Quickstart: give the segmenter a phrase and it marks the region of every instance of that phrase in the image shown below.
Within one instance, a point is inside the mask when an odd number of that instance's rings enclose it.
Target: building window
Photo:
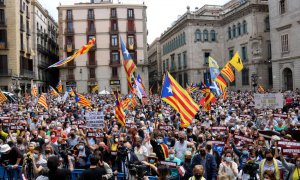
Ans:
[[[169,59],[166,59],[166,70],[169,71]]]
[[[94,63],[95,65],[94,61],[95,63],[95,51],[89,51],[88,54],[90,64]]]
[[[288,40],[288,34],[284,34],[286,35],[282,35],[281,38],[282,53],[285,53],[289,51]]]
[[[195,33],[195,41],[201,41],[201,32],[198,28]]]
[[[162,72],[165,72],[166,68],[166,65],[164,60],[163,63],[163,67]]]
[[[187,53],[185,52],[183,52],[183,65],[185,69],[187,66]]]
[[[171,71],[174,71],[176,69],[175,60],[175,54],[172,54],[171,57]]]
[[[236,25],[233,25],[232,32],[233,38],[237,37],[236,36]]]
[[[67,22],[67,32],[71,32],[69,33],[73,32],[73,22]]]
[[[272,59],[272,55],[271,42],[269,41],[267,42],[268,50],[268,60],[271,60]]]
[[[91,39],[95,38],[95,35],[89,35],[88,38],[87,44]]]
[[[273,78],[272,71],[272,67],[268,67],[268,73],[269,85],[271,85],[272,87],[273,83]]]
[[[0,30],[0,49],[5,49],[7,45],[6,42],[7,44],[7,31],[5,30]]]
[[[117,16],[117,12],[116,8],[111,8],[111,16],[112,18],[116,18]]]
[[[181,54],[179,54],[177,55],[178,59],[178,69],[181,69],[182,64],[181,63]]]
[[[30,14],[29,9],[27,4],[26,7],[26,16],[29,17],[30,17]]]
[[[88,19],[94,19],[94,10],[92,9],[88,9]]]
[[[280,9],[280,14],[284,14],[286,11],[286,0],[280,0],[279,3],[280,8],[279,6]]]
[[[118,71],[117,67],[112,67],[112,76],[114,77],[118,77]]]
[[[216,41],[216,34],[215,30],[211,30],[211,34],[210,32],[211,36],[211,41],[214,42]]]
[[[4,0],[0,0],[0,5],[4,5]]]
[[[231,39],[232,38],[231,33],[231,27],[228,27],[228,39]]]
[[[118,29],[117,20],[112,20],[111,22],[111,26],[112,30],[111,28],[112,31],[117,31]]]
[[[246,34],[247,32],[247,23],[244,19],[243,24],[243,34]]]
[[[88,21],[88,28],[90,29],[87,29],[91,32],[95,32],[95,26],[94,21]]]
[[[186,44],[186,41],[185,32],[183,32],[183,44]]]
[[[245,68],[242,70],[242,85],[249,85],[249,69]]]
[[[204,41],[208,41],[209,37],[208,32],[209,31],[205,30],[203,32],[203,37]]]
[[[134,18],[134,9],[129,9],[128,8],[127,13],[128,18]]]
[[[128,45],[129,50],[133,50],[134,48],[135,43],[135,39],[134,35],[128,35],[127,39]]]
[[[188,84],[188,74],[186,73],[184,73],[184,82],[183,83],[184,85]]]
[[[240,36],[241,34],[241,25],[242,24],[238,23],[237,28],[237,36]]]
[[[178,79],[180,81],[178,81],[181,86],[183,86],[182,81],[182,74],[179,74]]]
[[[204,52],[204,62],[207,66],[208,65],[208,61],[210,54],[210,52]]]
[[[116,35],[111,35],[111,45],[114,46],[118,46],[118,36]]]
[[[242,46],[241,51],[242,49],[242,59],[243,61],[247,61],[248,60],[247,53],[247,46]]]
[[[112,63],[114,64],[118,64],[119,62],[119,53],[117,50],[116,52],[112,52]]]
[[[3,74],[7,74],[8,72],[8,68],[7,55],[0,55],[0,75]]]
[[[268,31],[270,30],[270,26],[269,17],[268,15],[265,19],[265,30]]]
[[[67,20],[72,20],[72,10],[67,10]]]
[[[96,78],[95,68],[91,68],[89,69],[90,77],[91,78]]]

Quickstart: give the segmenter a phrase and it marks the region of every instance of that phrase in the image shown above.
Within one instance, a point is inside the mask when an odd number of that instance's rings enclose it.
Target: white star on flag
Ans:
[[[172,89],[170,85],[168,88],[167,86],[168,92],[169,93],[173,94],[172,93]]]

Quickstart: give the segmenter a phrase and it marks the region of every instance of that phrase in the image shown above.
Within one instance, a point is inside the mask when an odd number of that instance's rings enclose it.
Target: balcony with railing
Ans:
[[[67,81],[69,81],[73,80],[74,82],[75,78],[74,74],[67,74],[66,77]]]
[[[50,64],[45,61],[41,60],[38,61],[38,66],[41,68],[47,68],[49,65]]]
[[[86,64],[87,67],[90,68],[97,67],[97,61],[87,61]]]
[[[65,35],[74,35],[74,29],[72,28],[66,28],[64,32]]]
[[[88,81],[92,82],[96,81],[96,74],[94,73],[89,73],[88,77]]]
[[[95,35],[96,33],[96,29],[94,28],[86,28],[86,31],[87,35]]]
[[[3,77],[12,76],[12,69],[0,69],[0,76]]]
[[[120,61],[113,61],[111,60],[109,65],[112,66],[120,66],[121,65]]]
[[[88,13],[87,19],[90,20],[94,20],[95,18],[94,13]]]
[[[25,77],[30,78],[34,78],[34,71],[26,69],[21,69],[21,73],[20,74]]]

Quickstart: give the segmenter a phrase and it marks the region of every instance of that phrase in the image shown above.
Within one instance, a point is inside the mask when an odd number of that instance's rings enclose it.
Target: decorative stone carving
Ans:
[[[257,57],[261,56],[262,52],[262,41],[260,40],[253,40],[251,47],[252,51],[252,53],[253,57]]]

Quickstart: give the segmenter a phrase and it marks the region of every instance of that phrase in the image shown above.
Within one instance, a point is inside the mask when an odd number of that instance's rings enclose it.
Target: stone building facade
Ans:
[[[149,45],[148,50],[148,55],[149,69],[148,67],[149,75],[149,88],[151,88],[153,93],[158,93],[159,87],[162,82],[161,81],[161,73],[162,75],[161,69],[162,71],[160,57],[161,56],[160,51],[160,47],[159,38],[157,38]]]
[[[272,59],[273,81],[273,86],[275,90],[295,90],[296,88],[300,88],[300,53],[299,49],[300,41],[300,1],[290,0],[269,0],[270,21],[270,25],[271,29],[270,33],[272,45]]]
[[[115,4],[108,0],[100,2],[96,1],[89,3],[82,3],[71,5],[62,5],[58,7],[59,15],[59,44],[61,44],[59,51],[60,58],[64,58],[72,54],[83,45],[87,43],[89,39],[96,37],[96,44],[87,54],[79,56],[75,60],[60,68],[60,78],[64,86],[76,87],[78,92],[83,93],[91,92],[92,88],[98,85],[99,91],[105,90],[120,91],[124,94],[128,93],[128,88],[125,71],[123,65],[123,58],[120,46],[120,37],[122,38],[137,67],[136,74],[140,74],[148,90],[148,79],[147,44],[146,5],[130,4]]]
[[[232,0],[222,6],[210,5],[206,5],[199,9],[192,10],[187,6],[187,12],[174,22],[171,27],[166,30],[160,37],[161,51],[161,71],[168,70],[180,84],[184,86],[188,83],[199,83],[209,77],[208,62],[208,57],[211,56],[217,61],[221,68],[229,61],[236,51],[238,51],[243,61],[244,66],[244,70],[240,72],[235,72],[236,79],[234,83],[230,83],[230,88],[234,90],[248,90],[252,88],[251,75],[258,75],[258,84],[262,84],[266,88],[272,87],[271,51],[269,18],[268,7],[268,1],[262,0],[247,0],[243,1],[237,0]]]

